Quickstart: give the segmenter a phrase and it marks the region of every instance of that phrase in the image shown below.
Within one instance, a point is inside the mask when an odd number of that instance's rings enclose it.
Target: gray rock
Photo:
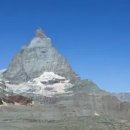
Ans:
[[[5,95],[10,93],[6,91],[7,86],[6,86],[5,82],[1,79],[0,80],[0,98],[5,96]]]
[[[111,93],[119,99],[119,100],[123,101],[130,102],[130,92],[123,92],[125,93],[121,92],[123,93]]]
[[[39,76],[44,72],[48,71],[49,72],[53,72],[59,75],[63,76],[72,81],[76,81],[80,79],[79,78],[72,69],[65,58],[52,46],[51,39],[46,36],[39,28],[36,32],[36,35],[29,44],[24,47],[21,51],[17,53],[11,62],[7,70],[3,75],[4,78],[12,82],[20,83],[21,82],[25,82],[31,79],[35,78]]]
[[[69,89],[75,93],[80,93],[95,94],[102,94],[100,95],[105,94],[107,94],[107,92],[99,88],[95,83],[91,81],[86,79],[87,80],[80,80],[79,82],[75,83],[75,85],[71,88]]]

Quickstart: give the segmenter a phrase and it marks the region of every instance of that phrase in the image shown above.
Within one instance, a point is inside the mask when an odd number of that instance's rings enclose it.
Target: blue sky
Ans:
[[[41,26],[48,36],[51,37],[55,47],[64,55],[65,55],[73,68],[83,79],[87,78],[95,82],[103,89],[110,91],[118,92],[125,91],[130,91],[130,0],[0,0],[0,69],[7,68],[8,64],[17,51],[25,44],[29,42],[34,35],[35,29]]]

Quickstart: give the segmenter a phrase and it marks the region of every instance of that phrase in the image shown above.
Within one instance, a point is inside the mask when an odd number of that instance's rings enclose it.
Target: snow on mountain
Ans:
[[[14,57],[11,61],[7,70],[3,75],[3,78],[11,82],[19,84],[19,83],[28,82],[28,81],[38,77],[45,72],[53,72],[66,78],[67,79],[71,80],[72,83],[79,81],[79,76],[75,73],[65,57],[60,53],[58,51],[53,45],[50,38],[46,36],[44,32],[40,29],[39,28],[36,32],[35,37],[33,37],[31,41],[20,50]]]
[[[64,77],[57,75],[53,72],[45,72],[39,77],[34,79],[33,81],[40,82],[46,82],[47,83],[48,82],[49,84],[49,81],[54,81],[54,82],[59,80],[62,81],[63,80],[64,82],[65,78]]]
[[[0,69],[0,74],[6,71],[8,69],[2,69],[1,71]]]
[[[0,69],[0,82],[2,79],[1,78],[3,77],[3,73],[7,70],[6,69],[2,69],[1,71]]]
[[[39,77],[34,79],[27,82],[22,83],[18,84],[14,84],[6,83],[6,85],[8,89],[8,91],[18,94],[26,93],[30,93],[40,95],[46,96],[50,97],[55,95],[58,94],[68,93],[67,89],[73,86],[69,81],[68,79],[67,81],[65,77],[62,77],[58,75],[53,72],[45,72]]]

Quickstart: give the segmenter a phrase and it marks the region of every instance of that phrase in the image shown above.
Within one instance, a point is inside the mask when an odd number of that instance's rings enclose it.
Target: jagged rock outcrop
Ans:
[[[13,104],[17,103],[21,105],[25,105],[33,103],[31,102],[33,101],[29,98],[19,95],[15,95],[13,96],[7,96],[3,98],[0,99],[0,105],[3,105],[5,103],[9,104]]]
[[[7,87],[5,82],[1,79],[0,80],[0,98],[5,96],[6,95],[10,93],[10,92],[7,91]]]
[[[2,99],[0,99],[0,105],[3,105]]]
[[[51,42],[51,39],[46,36],[42,31],[43,30],[39,29],[36,31],[36,35],[29,44],[24,47],[19,53],[17,53],[11,62],[6,72],[3,74],[4,78],[12,82],[20,83],[21,82],[25,82],[39,76],[44,72],[53,72],[59,75],[63,76],[72,81],[75,81],[79,79],[79,78],[72,69],[65,58],[54,48]]]

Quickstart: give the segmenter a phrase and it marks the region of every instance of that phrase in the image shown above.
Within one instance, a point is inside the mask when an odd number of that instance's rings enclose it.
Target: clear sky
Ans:
[[[87,78],[95,82],[102,88],[109,91],[119,92],[124,91],[130,91],[130,0],[0,0],[0,69],[7,68],[8,64],[17,51],[19,51],[22,46],[30,41],[34,34],[35,29],[41,26],[48,36],[51,37],[55,47],[64,55],[65,55],[73,68],[83,79]]]

